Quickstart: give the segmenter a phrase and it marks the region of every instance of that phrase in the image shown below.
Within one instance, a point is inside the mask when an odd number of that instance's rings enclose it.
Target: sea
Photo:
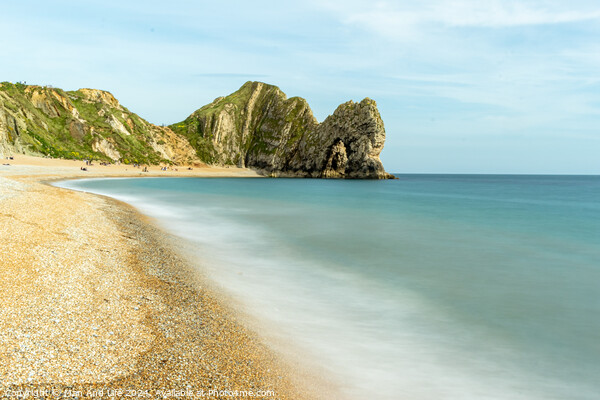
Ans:
[[[130,203],[141,212],[156,219],[164,229],[192,244],[198,256],[197,268],[250,316],[293,352],[322,371],[336,386],[339,399],[420,399],[597,400],[600,396],[600,176],[456,175],[397,175],[399,179],[382,181],[245,178],[171,178],[93,179],[61,182],[60,186],[105,195]]]

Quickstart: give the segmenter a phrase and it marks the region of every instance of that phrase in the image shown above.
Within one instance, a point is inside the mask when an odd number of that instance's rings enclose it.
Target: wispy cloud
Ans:
[[[544,25],[577,22],[598,19],[600,18],[600,5],[592,8],[582,6],[578,7],[576,2],[553,3],[549,2],[509,0],[480,0],[476,2],[463,0],[438,2],[431,8],[431,12],[423,16],[427,20],[440,22],[449,26],[480,27],[505,27],[535,25]]]
[[[422,29],[430,28],[434,25],[438,27],[466,27],[495,28],[561,24],[596,20],[600,20],[600,5],[582,1],[559,2],[555,1],[495,0],[427,0],[416,2],[399,2],[381,1],[377,2],[357,0],[342,1],[330,0],[320,3],[321,7],[335,13],[343,23],[360,27],[376,32],[387,38],[396,39],[412,38]]]
[[[192,75],[196,77],[209,78],[224,78],[228,79],[231,78],[254,79],[261,79],[268,78],[270,75],[259,74],[237,73],[227,73],[216,72],[212,73],[199,73]]]

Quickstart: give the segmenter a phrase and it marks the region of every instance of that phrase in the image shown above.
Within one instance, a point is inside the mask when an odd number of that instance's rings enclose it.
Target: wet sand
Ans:
[[[174,249],[174,238],[158,229],[130,206],[108,198],[46,185],[48,180],[110,176],[160,176],[257,177],[253,171],[236,168],[199,168],[162,171],[156,166],[148,172],[129,166],[86,166],[89,171],[82,171],[83,162],[16,156],[13,160],[1,160],[12,165],[0,167],[0,398],[12,398],[26,390],[45,398],[108,397],[163,398],[169,397],[302,399],[311,397],[296,378],[294,369],[274,354],[255,333],[247,329],[189,265]]]

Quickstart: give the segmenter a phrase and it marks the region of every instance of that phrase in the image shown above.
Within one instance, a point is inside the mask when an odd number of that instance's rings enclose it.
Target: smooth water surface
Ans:
[[[186,178],[102,179],[62,182],[62,186],[104,194],[129,202],[162,223],[165,228],[197,244],[204,271],[227,292],[244,304],[247,312],[275,329],[291,348],[323,366],[342,386],[342,398],[428,399],[598,399],[600,389],[600,177],[552,176],[400,175],[397,181],[354,181],[283,179],[210,179]]]

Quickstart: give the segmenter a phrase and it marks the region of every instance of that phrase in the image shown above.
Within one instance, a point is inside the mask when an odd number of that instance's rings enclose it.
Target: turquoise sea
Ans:
[[[268,326],[294,351],[322,367],[340,386],[343,399],[594,399],[600,398],[600,176],[404,175],[393,181],[361,181],[285,179],[215,179],[181,178],[101,179],[62,182],[61,186],[103,194],[126,201],[157,220],[163,227],[193,243],[201,261],[197,266],[260,323]]]

